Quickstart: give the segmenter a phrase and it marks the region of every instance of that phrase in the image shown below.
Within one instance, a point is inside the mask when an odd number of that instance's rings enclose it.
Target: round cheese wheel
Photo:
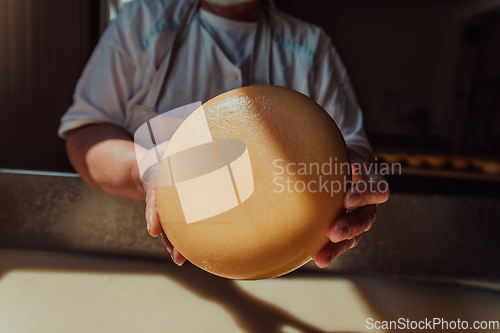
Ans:
[[[192,113],[182,124],[171,139],[161,162],[156,191],[159,217],[166,235],[179,252],[195,265],[218,276],[235,279],[264,279],[283,275],[305,264],[328,242],[327,231],[333,220],[345,212],[343,198],[351,178],[348,152],[342,135],[335,123],[323,108],[307,96],[287,88],[262,85],[236,89],[217,96]]]

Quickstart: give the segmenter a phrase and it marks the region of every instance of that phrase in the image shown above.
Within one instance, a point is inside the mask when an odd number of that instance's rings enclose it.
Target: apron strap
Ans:
[[[185,36],[190,24],[198,9],[199,1],[196,0],[192,7],[191,7],[187,16],[181,23],[174,36],[170,49],[162,62],[158,71],[155,75],[143,103],[143,106],[157,112],[158,103],[161,95],[163,86],[169,71],[170,65],[172,62],[173,54],[176,52],[179,45]]]
[[[253,52],[251,55],[252,70],[249,74],[249,78],[253,80],[254,84],[262,84],[271,85],[271,48],[272,34],[270,21],[271,19],[273,7],[272,1],[269,6],[266,6],[259,16],[259,23],[257,27]]]

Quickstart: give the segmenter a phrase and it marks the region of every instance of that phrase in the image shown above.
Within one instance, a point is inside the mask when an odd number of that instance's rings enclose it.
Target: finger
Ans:
[[[318,267],[321,268],[327,267],[331,262],[334,259],[344,253],[350,248],[351,248],[355,240],[346,240],[339,243],[334,243],[330,242],[321,249],[313,258],[313,259]]]
[[[182,266],[185,261],[186,261],[185,257],[181,254],[180,253],[175,247],[171,255],[172,259],[178,266]]]
[[[362,234],[359,235],[354,238],[350,248],[351,249],[355,247],[356,247],[360,240],[362,236]]]
[[[368,176],[363,173],[359,163],[351,163],[351,169],[352,183],[355,184],[359,182],[364,181],[368,179]]]
[[[162,231],[161,235],[168,251],[171,257],[173,262],[180,266],[186,261],[185,257],[176,249],[174,247],[165,234]]]
[[[359,153],[353,149],[349,148],[349,154],[351,162],[351,172],[353,185],[359,182],[368,180],[369,176],[369,172],[366,172],[372,169],[366,166],[370,162],[363,156]]]
[[[161,234],[161,235],[166,247],[166,248],[170,255],[172,255],[174,248],[174,247],[171,243],[163,231]]]
[[[375,176],[376,177],[371,177],[369,181],[365,181],[359,182],[353,185],[349,190],[345,196],[344,201],[344,208],[351,210],[363,206],[373,204],[378,204],[386,202],[389,198],[390,192],[389,186],[383,177]]]
[[[334,222],[329,229],[328,236],[333,243],[337,243],[348,239],[352,239],[370,229],[376,217],[376,205],[368,205],[357,208],[347,214],[343,215]]]
[[[146,211],[146,217],[148,232],[151,236],[156,237],[160,235],[163,230],[159,219],[157,210],[156,206],[147,206]]]
[[[146,208],[145,215],[147,226],[148,232],[151,236],[156,237],[163,231],[159,218],[157,210],[156,196],[156,192],[153,186],[153,190],[148,190],[146,197]]]

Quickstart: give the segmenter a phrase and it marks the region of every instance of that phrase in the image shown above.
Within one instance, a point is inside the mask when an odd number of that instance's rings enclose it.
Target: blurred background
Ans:
[[[500,2],[494,0],[369,0],[293,1],[275,0],[279,9],[324,28],[331,37],[347,68],[365,117],[365,127],[379,162],[401,163],[403,175],[389,179],[394,190],[403,191],[438,193],[469,193],[495,195],[500,178]],[[73,171],[65,155],[64,144],[56,135],[60,117],[71,104],[74,87],[100,35],[110,20],[115,18],[121,6],[129,0],[0,0],[0,151],[0,167],[60,171]]]

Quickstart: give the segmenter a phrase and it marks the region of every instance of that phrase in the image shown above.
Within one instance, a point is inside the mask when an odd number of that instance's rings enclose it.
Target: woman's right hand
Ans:
[[[145,184],[146,198],[146,207],[145,216],[147,224],[148,233],[154,237],[161,235],[166,246],[167,250],[170,254],[172,259],[177,265],[181,266],[186,260],[179,252],[171,243],[168,239],[163,230],[160,222],[157,210],[156,193],[156,187],[152,185]]]
[[[137,168],[137,172],[136,177],[139,177],[144,189],[146,206],[145,215],[148,233],[154,237],[161,235],[166,246],[167,251],[170,253],[172,259],[177,265],[181,266],[186,260],[172,244],[168,239],[161,225],[157,209],[156,192],[156,181],[158,174],[160,163],[158,162],[146,170],[142,176]],[[150,165],[152,157],[155,161],[158,155],[162,157],[168,143],[168,141],[156,146],[156,152],[153,148],[148,150],[136,145],[136,149],[137,161],[146,165]]]

